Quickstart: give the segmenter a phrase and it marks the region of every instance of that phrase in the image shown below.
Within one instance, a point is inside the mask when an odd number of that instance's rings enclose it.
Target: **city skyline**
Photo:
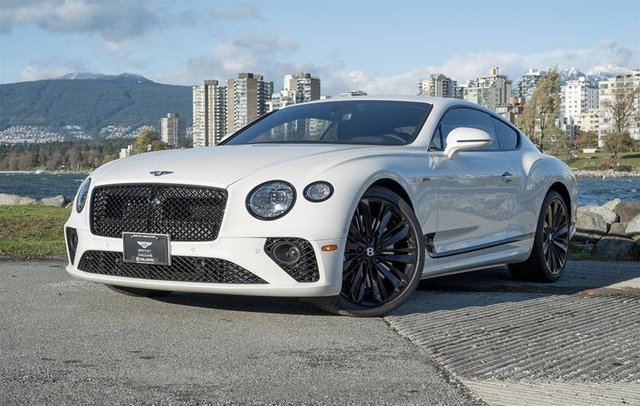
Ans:
[[[243,71],[260,72],[270,81],[291,72],[306,71],[323,78],[323,94],[336,95],[350,89],[360,89],[370,94],[414,94],[416,81],[441,72],[461,83],[482,75],[495,66],[514,80],[533,67],[543,70],[556,66],[563,68],[573,66],[587,73],[592,67],[611,65],[634,70],[640,66],[640,1],[604,1],[436,2],[401,2],[392,6],[379,2],[353,2],[306,3],[304,8],[293,2],[183,2],[178,4],[161,1],[88,3],[76,0],[22,1],[4,1],[0,25],[0,83],[56,77],[78,71],[118,74],[124,71],[137,73],[161,83],[194,85],[210,78],[228,79]]]

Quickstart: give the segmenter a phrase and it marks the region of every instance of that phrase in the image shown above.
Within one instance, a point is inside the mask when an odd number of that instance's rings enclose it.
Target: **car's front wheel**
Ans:
[[[105,285],[110,289],[116,292],[130,296],[141,297],[160,297],[169,295],[173,292],[170,291],[154,290],[138,288],[134,288],[121,286],[109,285]]]
[[[552,190],[546,196],[540,212],[532,250],[528,259],[524,262],[508,265],[513,278],[521,280],[543,282],[552,282],[558,279],[564,270],[568,257],[569,229],[569,215],[565,202],[560,194]]]
[[[345,250],[342,274],[342,288],[339,296],[321,299],[316,302],[318,306],[327,311],[341,315],[358,316],[382,316],[399,307],[415,289],[420,280],[424,263],[425,248],[420,225],[410,206],[398,195],[387,189],[374,186],[363,195],[358,204],[350,224]]]

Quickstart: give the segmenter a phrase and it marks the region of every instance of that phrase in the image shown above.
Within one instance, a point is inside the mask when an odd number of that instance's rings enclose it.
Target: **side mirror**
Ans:
[[[446,147],[443,153],[451,160],[458,152],[480,148],[490,145],[492,142],[491,136],[485,131],[478,129],[466,127],[457,127],[448,134],[446,141]]]

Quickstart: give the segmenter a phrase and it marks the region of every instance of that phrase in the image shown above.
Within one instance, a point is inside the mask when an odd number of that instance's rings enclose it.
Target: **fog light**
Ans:
[[[281,243],[276,245],[273,249],[273,255],[277,261],[286,264],[293,264],[299,261],[301,257],[301,253],[300,249],[296,246],[292,244],[288,243]]]

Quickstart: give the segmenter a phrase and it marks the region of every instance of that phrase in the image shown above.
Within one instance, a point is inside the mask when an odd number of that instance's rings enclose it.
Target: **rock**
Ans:
[[[606,234],[608,230],[608,226],[604,218],[600,214],[583,210],[578,210],[576,217],[576,231],[575,238],[579,240],[598,240]]]
[[[578,208],[578,214],[582,211],[588,211],[586,212],[596,213],[603,217],[606,223],[610,225],[618,221],[618,215],[614,212],[606,208],[600,206],[591,205]]]
[[[612,224],[609,230],[607,235],[610,236],[625,237],[627,236],[626,229],[628,223],[615,223],[613,224]]]
[[[0,194],[0,205],[32,205],[37,204],[37,200],[29,197],[20,196],[7,194]]]
[[[52,197],[44,198],[39,201],[39,204],[44,206],[61,207],[65,207],[68,202],[66,198],[62,195],[58,195]]]
[[[629,222],[635,217],[640,214],[640,202],[621,202],[616,206],[614,211],[619,217],[619,222]]]
[[[636,215],[627,225],[625,231],[626,235],[636,240],[640,240],[640,215]]]
[[[603,260],[626,261],[631,261],[640,260],[640,243],[634,241],[629,239],[612,237],[607,236],[601,239],[596,245],[596,254]]]
[[[621,199],[617,198],[613,199],[614,200],[609,201],[602,205],[602,207],[612,211],[615,211],[615,209],[620,202],[621,204]]]

